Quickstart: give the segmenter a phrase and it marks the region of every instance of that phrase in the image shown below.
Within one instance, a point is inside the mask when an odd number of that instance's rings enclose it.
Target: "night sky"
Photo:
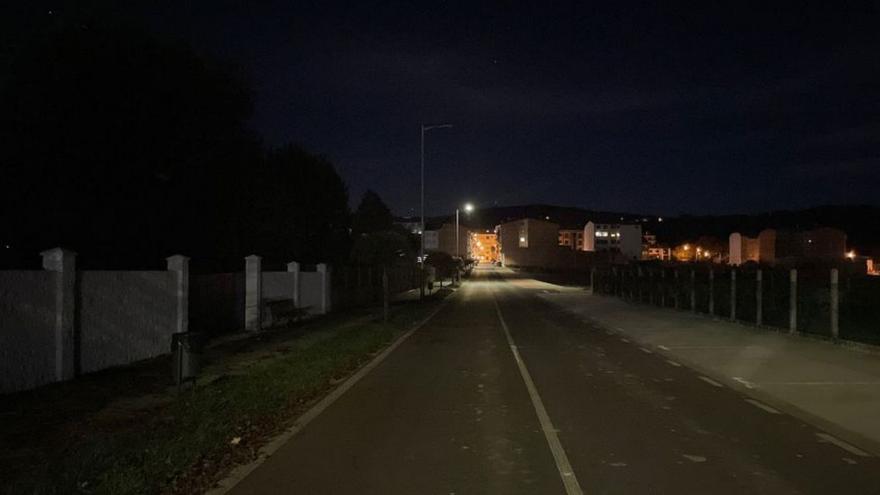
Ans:
[[[445,2],[267,2],[195,1],[145,9],[147,23],[163,35],[183,39],[201,52],[239,65],[253,88],[256,108],[251,127],[271,145],[291,141],[331,158],[348,184],[354,204],[367,187],[376,190],[398,215],[418,213],[419,124],[451,122],[455,128],[430,132],[427,144],[428,214],[446,213],[467,199],[479,205],[543,203],[660,214],[752,212],[820,204],[880,203],[880,4],[816,3],[814,8],[770,2],[753,6],[665,8],[623,7],[618,2],[522,7]]]

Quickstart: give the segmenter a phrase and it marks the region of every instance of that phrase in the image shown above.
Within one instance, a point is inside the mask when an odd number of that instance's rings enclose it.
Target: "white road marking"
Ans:
[[[526,366],[520,355],[516,344],[503,317],[500,307],[493,293],[493,300],[498,317],[513,355],[530,397],[546,439],[557,466],[563,484],[568,495],[584,495],[580,486],[557,434],[558,430],[554,427],[541,398]]]
[[[815,433],[821,443],[830,443],[852,454],[863,457],[870,457],[870,454],[848,443],[838,439],[835,437],[825,433]]]
[[[640,350],[646,353],[647,354],[653,354],[653,351],[647,348],[641,347],[640,346]]]
[[[747,388],[750,389],[754,389],[755,387],[753,383],[746,380],[740,377],[732,377],[733,380],[743,385]]]
[[[679,345],[668,346],[669,349],[698,350],[707,349],[745,349],[749,347],[755,347],[753,346],[701,346]]]
[[[707,383],[713,386],[718,387],[722,387],[724,386],[720,383],[710,378],[701,375],[697,377]]]
[[[707,458],[705,456],[682,454],[683,457],[691,461],[691,462],[698,463],[706,462]]]
[[[745,399],[745,401],[760,409],[764,410],[766,412],[773,414],[781,414],[779,411],[756,400],[750,399]]]
[[[629,343],[630,341],[630,340],[625,338],[621,338],[620,341],[625,343]]]
[[[675,361],[671,360],[667,360],[667,363],[675,367],[680,367],[683,366],[679,363]]]
[[[880,381],[854,382],[844,382],[822,381],[815,381],[811,382],[761,382],[762,385],[773,385],[796,386],[823,386],[846,385],[854,385],[867,386],[880,385]]]
[[[657,347],[665,351],[669,351],[670,350],[667,346],[663,345],[658,345]]]

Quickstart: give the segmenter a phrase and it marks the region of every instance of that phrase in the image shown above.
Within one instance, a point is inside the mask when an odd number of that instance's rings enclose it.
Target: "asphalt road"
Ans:
[[[795,418],[742,395],[634,343],[557,310],[535,295],[547,288],[496,270],[478,270],[441,312],[397,348],[392,354],[236,486],[231,493],[374,494],[464,494],[665,493],[678,494],[811,493],[880,494],[880,461]]]

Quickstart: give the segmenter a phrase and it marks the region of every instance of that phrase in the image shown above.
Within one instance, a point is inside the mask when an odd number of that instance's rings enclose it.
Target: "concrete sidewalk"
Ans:
[[[816,340],[757,329],[688,313],[628,303],[612,297],[596,296],[584,291],[544,293],[540,297],[607,330],[618,332],[674,361],[696,369],[730,387],[766,402],[795,416],[829,431],[869,452],[880,455],[880,355]]]

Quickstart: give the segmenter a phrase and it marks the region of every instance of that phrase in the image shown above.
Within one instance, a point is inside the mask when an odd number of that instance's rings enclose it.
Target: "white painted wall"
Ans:
[[[55,356],[54,335],[55,313],[55,273],[46,271],[1,271],[0,276],[0,393],[7,393],[31,388],[53,382],[55,378]]]
[[[176,273],[168,271],[83,271],[78,273],[80,289],[79,308],[80,356],[81,372],[88,373],[170,353],[171,336],[176,330]]]

